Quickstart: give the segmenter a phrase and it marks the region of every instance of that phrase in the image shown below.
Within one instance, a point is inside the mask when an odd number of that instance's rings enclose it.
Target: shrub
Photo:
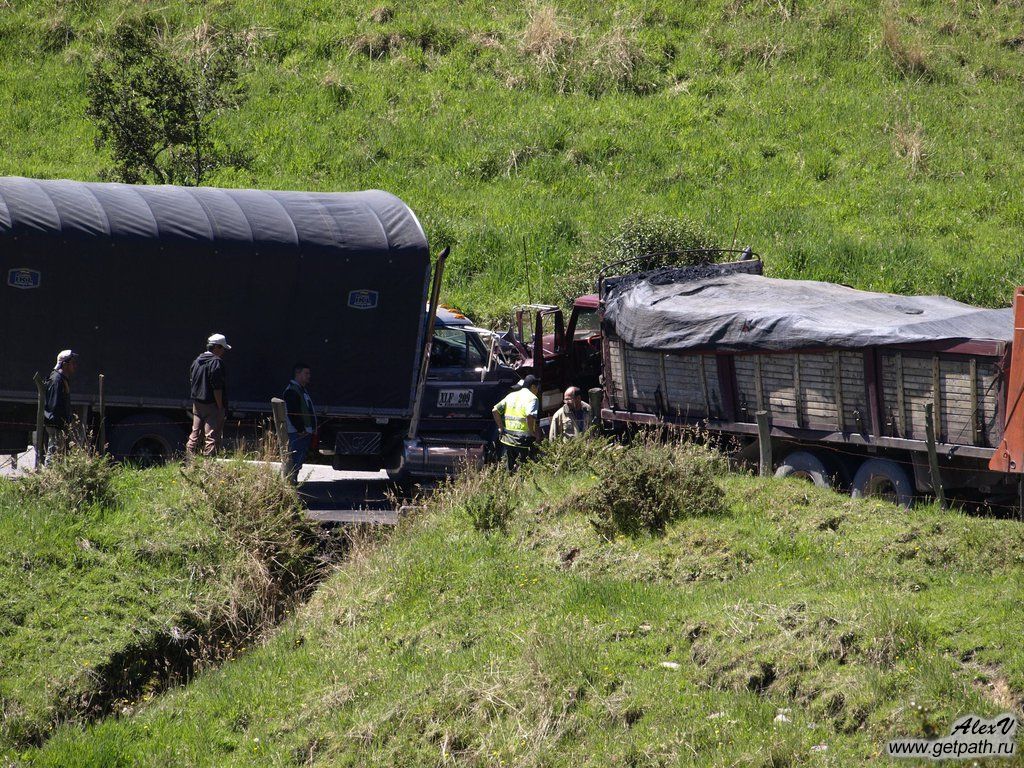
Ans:
[[[103,53],[93,66],[85,86],[88,103],[86,114],[96,125],[98,146],[108,147],[114,165],[104,174],[121,182],[199,185],[222,168],[246,169],[249,161],[246,154],[228,144],[217,129],[220,116],[243,105],[248,91],[242,78],[243,66],[258,44],[259,32],[253,30],[243,33],[202,24],[177,41],[168,40],[164,23],[158,16],[124,17],[103,41]]]
[[[501,465],[493,465],[468,475],[464,482],[465,501],[463,507],[473,526],[478,531],[489,532],[497,530],[505,531],[516,510],[518,492],[521,485],[517,477],[511,476]]]
[[[720,514],[724,507],[724,492],[715,480],[721,463],[705,449],[690,445],[673,446],[645,443],[628,447],[609,464],[599,484],[588,492],[582,503],[596,530],[604,537],[611,538],[618,533],[634,536],[644,533],[662,534],[668,524],[682,518]]]
[[[27,475],[19,481],[19,490],[25,497],[42,499],[56,506],[78,509],[95,504],[102,506],[113,506],[117,501],[114,486],[114,480],[117,470],[108,457],[98,455],[84,448],[74,447],[64,453],[57,455],[45,466],[38,471]]]
[[[598,272],[605,265],[629,259],[643,259],[640,268],[651,269],[663,266],[684,266],[698,262],[706,257],[701,254],[687,254],[682,251],[712,247],[712,238],[705,229],[686,216],[669,217],[662,214],[633,214],[622,221],[615,232],[596,249],[590,248],[578,251],[568,260],[558,287],[566,303],[570,304],[578,295],[593,291]]]

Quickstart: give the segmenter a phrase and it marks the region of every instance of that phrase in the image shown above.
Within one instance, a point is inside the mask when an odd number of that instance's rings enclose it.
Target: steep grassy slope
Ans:
[[[318,544],[282,482],[273,472],[242,464],[204,464],[183,474],[178,466],[152,470],[112,469],[96,461],[74,458],[66,471],[49,471],[32,481],[0,481],[0,764],[23,748],[43,742],[59,723],[89,720],[132,705],[137,700],[150,697],[170,682],[187,681],[197,663],[227,658],[272,623],[313,572]],[[79,493],[85,486],[95,489],[90,499]]]
[[[479,533],[469,523],[465,506],[489,491],[471,479],[462,489],[436,502],[388,543],[349,562],[269,643],[126,716],[79,730],[65,729],[26,759],[30,765],[375,765],[646,766],[679,765],[858,765],[880,754],[888,738],[946,729],[955,716],[969,712],[992,714],[1019,705],[1024,677],[1021,563],[1024,534],[1014,522],[974,519],[930,508],[903,511],[878,502],[853,501],[797,483],[724,476],[726,509],[717,515],[682,518],[661,537],[601,539],[579,508],[579,496],[616,460],[612,455],[603,466],[539,470],[527,479],[507,532]]]
[[[259,45],[249,78],[253,99],[224,129],[253,152],[251,171],[221,173],[216,184],[319,189],[386,188],[403,196],[421,215],[435,243],[456,246],[447,284],[449,299],[483,315],[498,314],[514,299],[525,298],[528,261],[534,298],[556,298],[554,282],[570,253],[593,249],[632,211],[687,215],[708,226],[722,243],[752,243],[768,257],[769,271],[900,291],[943,292],[968,301],[1001,304],[1024,275],[1018,244],[1024,232],[1020,116],[1024,102],[1024,7],[1018,2],[973,3],[734,0],[705,2],[562,3],[554,7],[513,3],[359,2],[228,0],[201,4],[174,1],[145,7],[166,17],[173,33],[209,21],[249,30]],[[85,76],[104,30],[141,4],[108,0],[28,0],[0,5],[0,173],[95,179],[106,163],[83,116]]]

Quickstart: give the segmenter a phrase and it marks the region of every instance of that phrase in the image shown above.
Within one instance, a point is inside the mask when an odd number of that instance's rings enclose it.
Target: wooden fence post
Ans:
[[[756,413],[760,459],[759,472],[760,476],[771,476],[773,472],[773,462],[769,420],[767,411],[759,409]]]
[[[105,413],[105,395],[104,391],[105,377],[103,374],[99,374],[98,393],[98,405],[99,415],[97,452],[101,456],[105,454],[106,446]]]
[[[925,407],[926,431],[927,446],[932,489],[940,505],[943,509],[947,507],[938,461],[934,422],[933,403],[928,403]]]
[[[36,431],[34,443],[35,452],[34,465],[37,470],[41,466],[43,458],[43,449],[45,430],[45,399],[46,397],[44,381],[37,371],[33,377],[37,390],[37,400]]]
[[[591,410],[591,425],[597,427],[601,427],[601,410],[603,403],[603,389],[599,388],[591,388],[588,392],[588,397]]]
[[[271,399],[272,412],[276,435],[279,444],[281,460],[281,468],[282,474],[286,477],[290,477],[291,471],[291,453],[290,455],[286,416],[286,406],[283,400],[275,397]]]

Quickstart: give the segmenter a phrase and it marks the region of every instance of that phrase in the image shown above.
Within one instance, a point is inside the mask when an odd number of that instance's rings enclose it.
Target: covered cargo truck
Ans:
[[[120,456],[149,451],[165,453],[181,448],[189,422],[188,367],[212,332],[224,332],[233,348],[226,357],[229,430],[253,433],[269,410],[269,399],[280,394],[297,360],[313,369],[313,393],[321,423],[320,446],[339,468],[398,468],[415,406],[428,317],[425,312],[431,269],[427,238],[416,216],[404,202],[387,192],[324,193],[153,186],[0,178],[0,323],[0,448],[8,452],[23,450],[35,420],[33,372],[47,373],[58,350],[71,347],[82,356],[73,389],[73,401],[87,421],[98,397],[98,374],[104,374],[110,448]]]
[[[982,309],[937,296],[902,296],[861,291],[833,283],[765,278],[759,258],[726,264],[659,270],[607,279],[602,286],[605,405],[602,416],[613,424],[702,424],[713,432],[731,436],[748,455],[757,449],[757,412],[766,412],[779,474],[797,474],[821,484],[851,488],[855,495],[887,495],[904,503],[934,490],[929,463],[926,412],[932,410],[941,486],[994,501],[1016,498],[1020,467],[1008,465],[1015,448],[1006,442],[1021,426],[1011,427],[1020,393],[1009,380],[1015,323],[1012,309]]]

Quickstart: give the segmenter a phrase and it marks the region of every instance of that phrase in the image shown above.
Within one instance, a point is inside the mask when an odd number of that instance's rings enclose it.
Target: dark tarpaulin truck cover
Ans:
[[[0,177],[0,394],[33,393],[32,372],[49,370],[59,349],[72,348],[82,356],[74,392],[89,395],[97,390],[97,373],[106,374],[106,393],[110,403],[178,405],[188,401],[188,366],[213,331],[225,334],[233,348],[226,357],[229,399],[234,407],[269,408],[269,399],[282,391],[299,359],[313,367],[313,396],[328,412],[403,416],[410,414],[422,340],[429,267],[428,241],[415,215],[401,200],[386,192],[320,193],[130,185]]]
[[[721,351],[792,350],[815,348],[859,348],[883,345],[923,343],[941,340],[1013,340],[1013,314],[1011,309],[981,309],[939,296],[904,296],[863,291],[832,283],[772,278],[711,267],[670,268],[621,279],[611,285],[605,298],[605,323],[613,333],[634,348],[650,350],[683,350],[712,349]]]

